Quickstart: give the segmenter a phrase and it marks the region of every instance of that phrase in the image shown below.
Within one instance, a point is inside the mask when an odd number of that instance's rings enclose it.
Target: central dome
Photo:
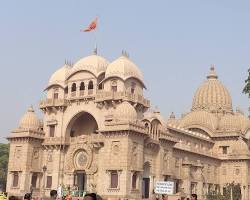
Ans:
[[[192,110],[205,110],[211,112],[232,112],[232,101],[230,95],[228,91],[218,79],[218,77],[215,71],[213,66],[212,68],[211,66],[209,75],[207,76],[207,80],[198,88],[193,99]]]
[[[107,67],[109,63],[106,59],[102,57],[95,54],[88,56],[81,59],[77,62],[76,62],[71,70],[70,75],[69,73],[68,77],[75,73],[79,71],[87,71],[91,73],[97,77],[101,74],[105,72]]]

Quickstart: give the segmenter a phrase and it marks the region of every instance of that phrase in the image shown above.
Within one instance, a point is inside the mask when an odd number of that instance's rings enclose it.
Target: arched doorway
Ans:
[[[71,137],[76,137],[84,135],[96,134],[98,129],[98,127],[97,123],[95,119],[90,113],[86,112],[83,112],[79,113],[72,118],[67,128],[66,133],[67,131],[66,135],[68,135]]]
[[[142,198],[149,198],[150,190],[150,163],[148,162],[146,162],[143,167],[143,172],[142,187]]]

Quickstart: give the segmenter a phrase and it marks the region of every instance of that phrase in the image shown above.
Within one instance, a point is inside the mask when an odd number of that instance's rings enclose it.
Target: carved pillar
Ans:
[[[203,188],[202,173],[203,166],[200,161],[200,160],[197,161],[196,170],[197,186],[197,191],[198,199],[202,199],[206,196],[203,196],[206,194],[203,194]]]
[[[191,164],[187,157],[186,156],[182,164],[183,173],[182,174],[183,182],[182,186],[184,189],[184,193],[189,197],[190,197],[191,191],[191,183],[190,178],[191,168]]]

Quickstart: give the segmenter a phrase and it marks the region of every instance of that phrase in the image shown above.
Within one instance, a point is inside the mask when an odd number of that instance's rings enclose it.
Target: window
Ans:
[[[110,176],[111,179],[110,184],[110,188],[118,188],[118,172],[116,171],[111,171],[110,175],[111,177]]]
[[[115,80],[114,79],[111,83],[111,91],[113,92],[117,92],[117,81]]]
[[[131,93],[134,94],[136,85],[133,81],[131,84]]]
[[[50,125],[49,128],[49,135],[50,137],[54,137],[55,131],[55,125]]]
[[[33,173],[32,176],[31,180],[31,184],[33,188],[36,188],[37,178],[38,177],[37,173]]]
[[[84,95],[85,86],[84,82],[81,82],[80,87],[80,95]]]
[[[59,97],[58,93],[59,89],[58,88],[54,88],[53,97],[53,99],[58,99],[58,95]]]
[[[220,147],[222,148],[222,154],[227,154],[228,152],[228,146],[224,146]]]
[[[66,86],[66,89],[65,87],[64,91],[67,96],[68,92],[68,86]]]
[[[117,86],[112,86],[111,90],[114,92],[117,92]]]
[[[53,99],[58,99],[58,95],[59,95],[56,91],[53,95]]]
[[[88,86],[88,94],[93,94],[93,90],[94,86],[93,85],[93,81],[89,81]]]
[[[93,81],[89,81],[88,88],[88,90],[90,90],[94,88],[93,83]]]
[[[137,184],[137,172],[134,172],[132,176],[132,189],[136,189],[137,187],[136,188]]]
[[[71,88],[71,92],[75,92],[76,90],[76,83],[73,83]]]
[[[13,181],[12,186],[14,187],[18,187],[19,177],[19,176],[18,172],[14,172],[13,175]]]
[[[52,176],[47,176],[46,188],[51,188],[52,186]]]

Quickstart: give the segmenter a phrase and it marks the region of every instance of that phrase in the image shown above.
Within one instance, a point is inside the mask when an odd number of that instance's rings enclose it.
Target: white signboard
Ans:
[[[160,194],[167,194],[172,195],[174,192],[174,182],[172,181],[157,181],[155,185],[155,193]]]

